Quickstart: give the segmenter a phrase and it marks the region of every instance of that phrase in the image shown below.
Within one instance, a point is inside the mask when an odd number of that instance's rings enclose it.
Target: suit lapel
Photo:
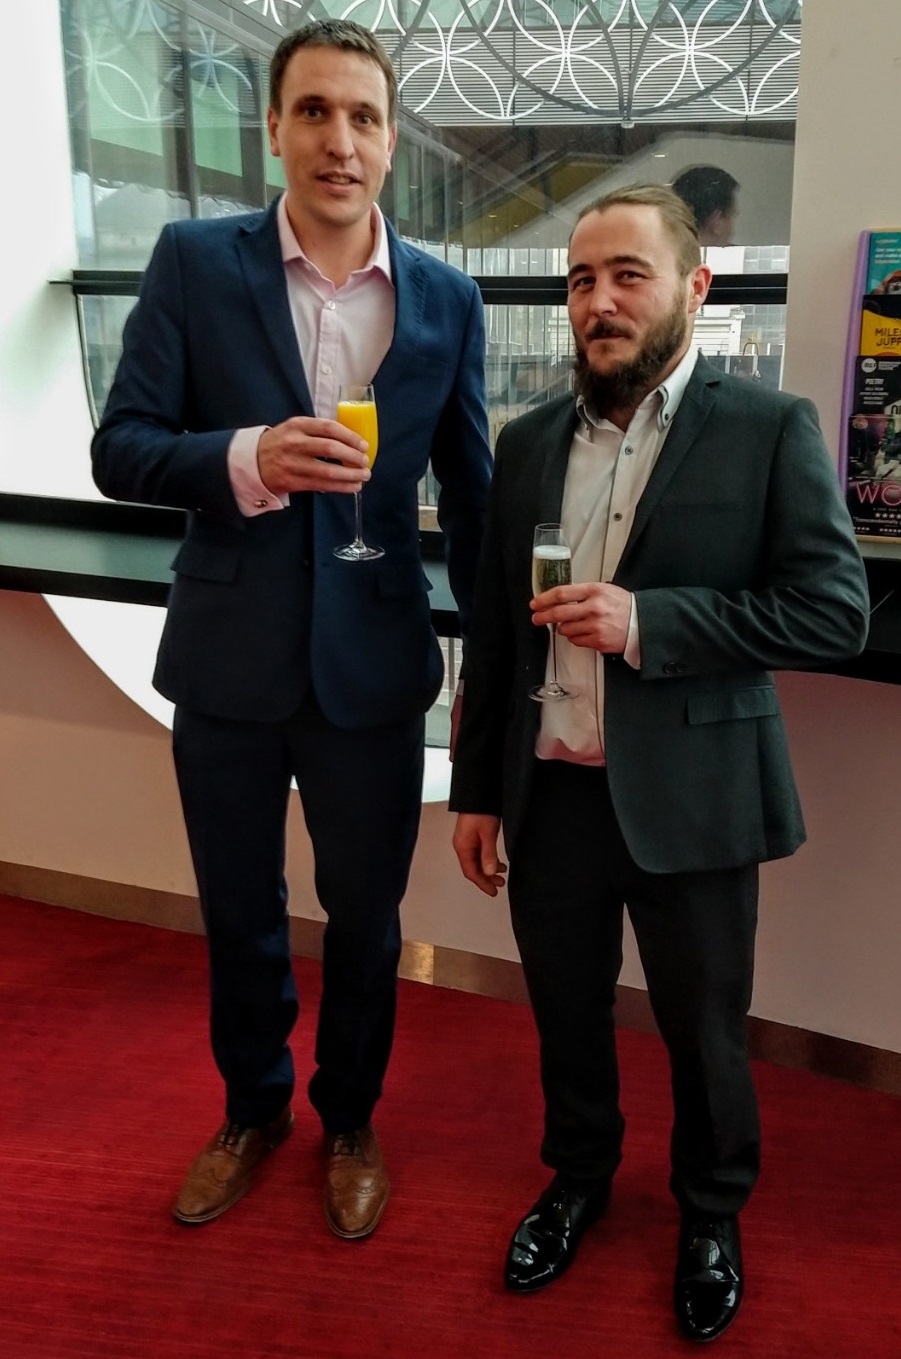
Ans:
[[[385,220],[388,237],[392,282],[395,289],[395,322],[392,343],[374,378],[377,401],[380,385],[389,388],[396,374],[408,374],[412,365],[415,370],[426,306],[427,283],[422,262],[414,251],[407,249],[397,236],[390,224]]]
[[[553,413],[547,431],[539,435],[540,451],[542,456],[539,489],[539,517],[537,523],[557,523],[561,521],[562,507],[566,474],[577,418],[574,402],[571,397],[561,401],[559,410]]]
[[[694,371],[683,396],[677,414],[643,493],[637,505],[631,531],[617,569],[617,577],[627,564],[650,518],[713,408],[716,398],[713,389],[719,379],[719,373],[700,356]]]
[[[238,239],[237,250],[252,303],[270,347],[272,360],[283,373],[299,402],[298,414],[313,414],[312,400],[300,357],[297,338],[290,309],[277,225],[277,201],[271,205],[260,221],[247,227],[246,234]]]

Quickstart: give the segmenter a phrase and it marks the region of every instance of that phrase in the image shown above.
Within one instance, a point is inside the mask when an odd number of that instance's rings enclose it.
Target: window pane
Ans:
[[[188,26],[191,122],[193,134],[193,152],[201,217],[212,217],[262,206],[266,199],[263,137],[264,117],[261,62],[257,57],[193,20]]]
[[[61,7],[66,60],[80,261],[83,266],[132,267],[143,265],[160,229],[166,222],[191,215],[185,180],[185,116],[181,16],[173,9],[150,0],[139,6],[118,4],[111,0],[64,0]]]
[[[78,298],[79,316],[92,415],[95,424],[106,403],[121,351],[122,332],[127,318],[136,301],[133,297],[111,296],[85,296]]]

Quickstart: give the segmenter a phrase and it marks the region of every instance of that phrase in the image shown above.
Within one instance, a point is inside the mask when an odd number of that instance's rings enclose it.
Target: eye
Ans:
[[[593,279],[587,275],[582,275],[570,280],[569,287],[569,292],[583,291],[593,286]]]

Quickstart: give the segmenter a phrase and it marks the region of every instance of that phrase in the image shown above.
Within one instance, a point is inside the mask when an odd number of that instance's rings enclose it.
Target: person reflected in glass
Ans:
[[[727,171],[714,165],[700,165],[685,170],[673,181],[672,190],[690,207],[696,222],[700,246],[724,247],[732,244],[738,212],[738,200],[739,182]]]
[[[209,948],[212,1048],[224,1085],[224,1121],[190,1165],[173,1210],[181,1224],[207,1223],[232,1207],[251,1185],[261,1159],[291,1133],[295,1075],[289,1040],[299,1009],[290,953],[284,842],[291,781],[295,777],[315,858],[315,890],[327,918],[311,1102],[324,1131],[324,1199],[327,1224],[340,1237],[359,1238],[374,1230],[388,1202],[389,1180],[372,1120],[391,1051],[401,938],[398,909],[406,888],[421,809],[425,713],[440,692],[444,670],[421,559],[417,486],[429,467],[435,476],[451,586],[465,633],[491,469],[485,402],[483,309],[476,284],[464,274],[403,243],[376,206],[397,137],[397,81],[386,52],[370,32],[351,21],[311,22],[282,40],[271,61],[269,148],[282,162],[288,189],[264,213],[167,225],[156,246],[125,333],[122,360],[92,449],[96,484],[109,497],[184,508],[188,515],[155,673],[156,688],[175,703],[174,756]],[[335,419],[341,382],[373,384],[381,438],[377,471],[371,480],[366,438]],[[343,563],[333,551],[354,537],[353,495],[366,485],[366,527],[385,551],[379,560]]]
[[[761,1134],[747,1047],[760,862],[792,854],[805,838],[772,669],[826,666],[861,652],[868,629],[868,586],[847,509],[810,402],[720,373],[692,345],[692,323],[711,283],[690,211],[667,187],[640,186],[608,195],[584,210],[569,244],[568,304],[576,351],[575,390],[509,423],[501,432],[468,648],[466,685],[449,802],[458,815],[453,842],[464,876],[493,897],[507,881],[497,842],[502,824],[509,861],[509,908],[539,1035],[545,1117],[541,1157],[555,1175],[512,1235],[505,1266],[507,1288],[523,1294],[551,1285],[573,1263],[582,1235],[607,1212],[623,1141],[613,1010],[622,957],[623,909],[631,914],[654,1014],[670,1058],[674,1109],[669,1182],[680,1213],[670,1297],[682,1334],[697,1342],[713,1340],[737,1317],[745,1286],[738,1220],[758,1176]],[[527,563],[535,523],[561,522],[572,554],[572,581],[533,595]],[[531,703],[528,686],[545,673],[550,624],[558,629],[561,675],[574,696],[562,703]],[[618,1203],[620,1242],[628,1239],[630,1204]]]

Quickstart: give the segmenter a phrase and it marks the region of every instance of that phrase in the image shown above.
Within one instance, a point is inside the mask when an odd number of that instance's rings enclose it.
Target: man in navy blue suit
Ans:
[[[284,869],[285,821],[291,778],[296,779],[315,856],[315,888],[326,915],[322,994],[309,1096],[325,1131],[325,1214],[337,1236],[361,1238],[378,1225],[390,1187],[372,1121],[393,1042],[400,917],[420,814],[425,712],[437,696],[443,673],[420,556],[417,487],[430,462],[439,487],[438,517],[446,538],[449,576],[465,631],[491,467],[484,396],[484,328],[480,296],[471,279],[401,242],[375,205],[396,143],[396,80],[386,53],[369,32],[348,21],[307,25],[284,39],[271,60],[270,150],[283,161],[288,191],[264,213],[169,225],[162,233],[125,332],[123,358],[92,450],[96,484],[113,498],[182,507],[189,512],[155,673],[155,686],[176,704],[173,751],[211,958],[211,1045],[225,1085],[225,1120],[191,1165],[174,1207],[175,1218],[194,1225],[220,1216],[248,1189],[259,1162],[291,1132],[294,1071],[288,1040],[299,1009],[290,959]],[[363,441],[333,419],[339,382],[375,383],[381,451],[371,480]],[[365,486],[365,533],[386,550],[383,559],[349,564],[333,551],[353,537],[353,497]]]

